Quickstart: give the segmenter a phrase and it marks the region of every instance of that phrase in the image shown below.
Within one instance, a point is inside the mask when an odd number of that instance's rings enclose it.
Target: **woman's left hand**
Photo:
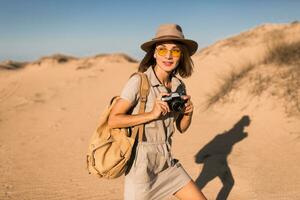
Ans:
[[[189,95],[186,95],[182,96],[182,99],[186,100],[184,111],[184,115],[191,116],[192,116],[194,107],[193,108],[193,103],[191,101],[191,96]]]

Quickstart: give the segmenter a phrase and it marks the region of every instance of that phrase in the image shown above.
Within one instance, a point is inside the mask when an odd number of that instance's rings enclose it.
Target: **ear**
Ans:
[[[156,59],[157,58],[156,51],[154,51],[153,57]]]

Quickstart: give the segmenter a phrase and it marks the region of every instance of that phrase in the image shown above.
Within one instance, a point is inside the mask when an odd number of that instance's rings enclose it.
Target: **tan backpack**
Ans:
[[[109,179],[116,178],[124,174],[126,170],[129,166],[129,161],[132,155],[132,151],[135,141],[137,133],[139,133],[138,141],[142,141],[142,138],[144,130],[144,124],[139,125],[134,127],[122,128],[109,128],[108,123],[108,119],[112,108],[116,102],[120,98],[118,95],[105,110],[101,116],[100,121],[98,126],[94,132],[90,140],[89,147],[87,155],[87,168],[90,174],[96,174],[100,177],[103,177]],[[149,91],[149,83],[146,74],[139,72],[134,74],[139,74],[141,78],[141,83],[139,92],[140,96],[139,100],[140,102],[139,113],[145,113],[145,106],[147,98]]]

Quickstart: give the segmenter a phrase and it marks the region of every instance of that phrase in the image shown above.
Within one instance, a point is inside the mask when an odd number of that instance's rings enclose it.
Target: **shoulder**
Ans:
[[[137,74],[132,74],[128,79],[123,88],[120,95],[121,98],[128,100],[132,103],[136,102],[138,98],[139,94],[140,85],[141,83],[141,79],[139,75]]]
[[[131,84],[138,85],[139,85],[141,81],[141,79],[140,75],[136,72],[136,73],[131,74],[128,79],[127,82],[127,84],[133,85]]]
[[[149,75],[147,73],[143,72],[136,72],[134,73],[130,76],[129,81],[133,82],[139,85],[141,84],[142,80],[143,79],[149,83]]]

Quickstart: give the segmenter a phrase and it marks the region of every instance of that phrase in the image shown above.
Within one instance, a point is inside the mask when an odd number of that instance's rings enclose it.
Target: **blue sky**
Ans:
[[[151,39],[154,35],[158,26],[163,23],[176,23],[182,26],[186,38],[195,39],[199,44],[199,50],[219,40],[266,23],[288,23],[300,19],[300,1],[296,0],[278,0],[220,1],[214,0],[208,1],[192,0],[131,0],[108,0],[104,1],[99,0],[0,0],[0,61],[9,59],[22,61],[27,60],[34,60],[40,57],[57,53],[62,53],[79,57],[96,55],[102,53],[113,53],[122,52],[140,60],[145,53],[140,49],[140,44]]]

